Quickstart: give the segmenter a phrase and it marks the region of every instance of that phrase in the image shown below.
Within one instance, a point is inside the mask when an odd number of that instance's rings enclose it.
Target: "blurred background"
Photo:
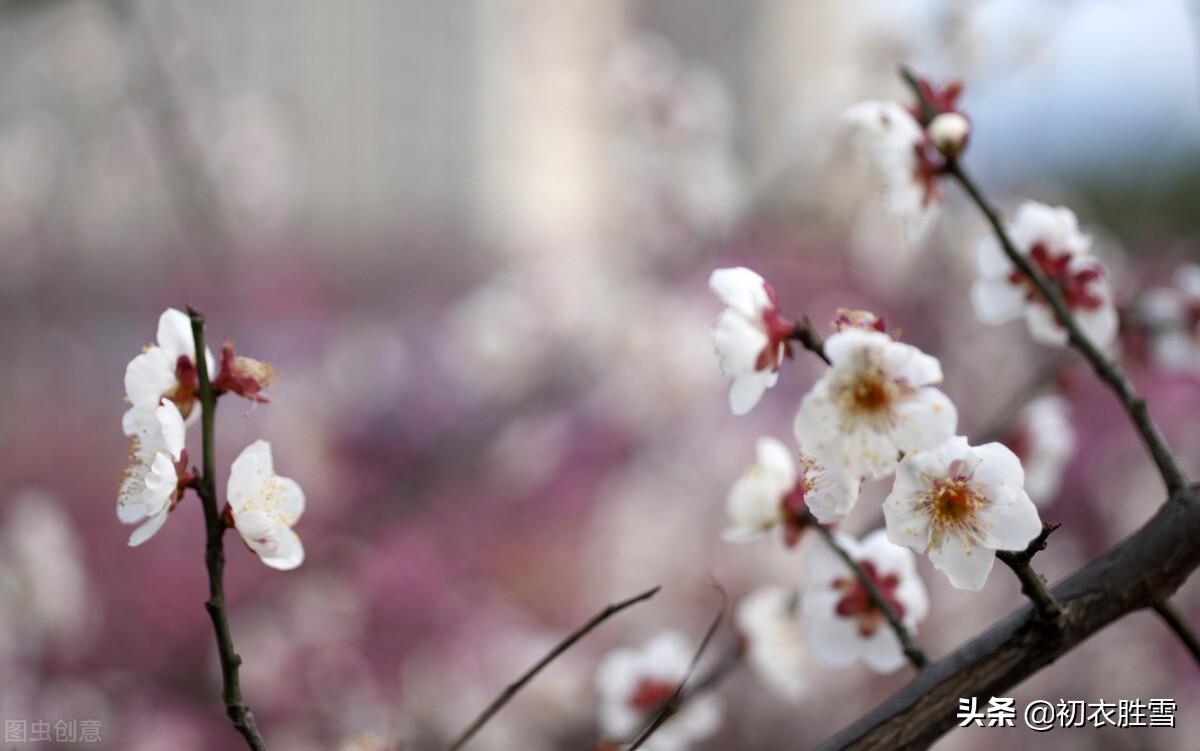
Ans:
[[[1200,7],[1182,0],[944,1],[500,0],[239,2],[11,0],[0,2],[0,502],[0,719],[21,721],[100,720],[104,747],[132,751],[240,748],[224,716],[206,599],[202,513],[190,495],[151,542],[131,550],[113,509],[126,449],[120,426],[123,366],[153,337],[159,312],[191,303],[207,315],[210,338],[273,364],[282,375],[270,406],[226,399],[217,417],[218,486],[237,451],[259,436],[274,443],[277,470],[305,487],[305,565],[289,574],[270,570],[228,536],[227,588],[246,697],[273,749],[437,749],[554,641],[607,603],[661,583],[662,594],[609,622],[540,676],[474,742],[475,749],[588,749],[597,739],[593,670],[605,651],[673,627],[699,638],[720,603],[714,580],[737,599],[760,584],[798,585],[804,557],[772,539],[738,547],[721,541],[726,488],[752,459],[759,434],[790,440],[793,412],[820,370],[801,353],[750,417],[732,418],[708,335],[718,307],[705,285],[713,267],[747,264],[771,281],[787,314],[808,314],[824,333],[839,307],[872,309],[942,363],[967,436],[1011,435],[1021,405],[1048,390],[1065,394],[1078,439],[1057,492],[1041,500],[1043,518],[1064,523],[1036,564],[1053,581],[1134,531],[1162,502],[1161,483],[1114,400],[1070,355],[1033,345],[1023,326],[982,327],[967,299],[980,220],[952,189],[932,235],[914,246],[882,208],[871,174],[855,156],[838,119],[857,100],[907,97],[894,72],[901,61],[936,79],[963,78],[974,130],[966,164],[1003,208],[1028,198],[1071,206],[1111,267],[1122,305],[1200,255]],[[1200,729],[1200,671],[1152,613],[1126,618],[1011,693],[1021,707],[1031,699],[1176,699],[1178,728],[1033,732],[1019,728],[952,731],[937,748],[1192,749]],[[723,683],[724,727],[700,749],[807,749],[873,707],[909,678],[811,663],[799,702],[780,700],[743,668]],[[927,652],[939,657],[1023,602],[1014,579],[998,568],[981,594],[954,590],[922,559],[933,607],[918,636]],[[1160,369],[1131,325],[1124,360],[1193,478],[1200,474],[1198,374]],[[862,535],[876,525],[886,483],[871,484],[843,530]],[[1200,615],[1200,589],[1189,581],[1176,600],[1193,621]]]

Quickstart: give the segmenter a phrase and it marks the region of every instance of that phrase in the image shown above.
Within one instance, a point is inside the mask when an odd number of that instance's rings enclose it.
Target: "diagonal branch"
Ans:
[[[1166,624],[1178,637],[1198,664],[1200,664],[1200,639],[1191,628],[1180,611],[1166,599],[1164,599],[1152,607]]]
[[[670,697],[665,701],[652,718],[628,747],[627,751],[636,751],[666,722],[680,710],[686,700],[706,687],[710,687],[720,680],[729,669],[736,665],[736,661],[723,659],[718,666],[719,670],[715,670],[704,678],[702,683],[697,681],[697,687],[689,691],[685,691],[698,663],[705,652],[715,633],[726,615],[727,601],[723,601],[721,607],[711,622],[693,656],[688,669]],[[722,597],[725,598],[725,592],[721,591]]]
[[[241,660],[234,647],[225,607],[223,581],[224,559],[223,538],[226,526],[218,510],[215,486],[214,423],[216,401],[207,370],[204,337],[204,319],[201,313],[188,306],[194,340],[196,365],[198,377],[202,427],[203,469],[196,486],[204,511],[206,531],[205,561],[209,579],[210,596],[205,606],[212,621],[218,648],[223,684],[223,699],[227,714],[235,728],[244,738],[252,751],[266,751],[266,745],[258,730],[252,713],[242,698],[238,671]]]
[[[508,687],[467,727],[449,747],[449,751],[458,751],[519,691],[546,666],[607,619],[627,608],[651,598],[661,590],[661,586],[656,586],[648,590],[628,599],[609,605],[584,624],[573,631]]]
[[[873,580],[862,568],[858,562],[837,541],[832,532],[820,524],[808,511],[809,522],[827,544],[852,570],[866,591],[873,605],[882,612],[899,641],[906,657],[916,670],[921,671],[928,663],[928,658],[916,644],[914,639],[880,591]]]
[[[1069,343],[1087,360],[1097,375],[1114,391],[1149,451],[1163,479],[1169,495],[1187,486],[1188,479],[1178,466],[1157,426],[1149,414],[1145,400],[1139,395],[1118,365],[1103,354],[1078,326],[1058,289],[1015,246],[996,211],[957,159],[947,159],[944,172],[956,180],[983,214],[993,230],[1005,254],[1021,273],[1031,281],[1044,301],[1050,306],[1058,323],[1067,331]],[[905,67],[900,73],[916,95],[923,111],[928,114],[937,114],[936,109],[923,94],[913,74]]]

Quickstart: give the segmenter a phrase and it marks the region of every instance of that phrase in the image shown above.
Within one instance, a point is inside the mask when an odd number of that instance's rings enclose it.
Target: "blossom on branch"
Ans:
[[[849,477],[879,478],[892,470],[899,460],[900,453],[932,448],[955,434],[958,412],[947,396],[934,386],[942,382],[942,369],[937,359],[910,345],[896,342],[886,334],[849,327],[829,337],[823,346],[832,366],[804,398],[794,424],[795,434],[802,451]],[[813,509],[823,522],[830,517]],[[851,507],[840,509],[843,516]]]
[[[1147,328],[1150,342],[1150,354],[1154,363],[1165,372],[1200,374],[1200,263],[1184,263],[1173,274],[1173,286],[1155,288],[1146,292],[1139,301],[1136,311],[1140,323]]]
[[[1081,330],[1095,346],[1106,349],[1113,341],[1118,331],[1118,319],[1104,265],[1090,253],[1091,239],[1080,232],[1074,213],[1063,207],[1052,207],[1036,202],[1026,202],[1020,208],[1007,230],[1017,252],[1024,256],[1058,292]],[[1067,343],[1068,333],[1057,320],[1053,310],[1033,284],[1011,261],[994,235],[989,234],[981,240],[977,254],[979,277],[972,289],[971,296],[978,317],[983,323],[1002,324],[1024,315],[1031,334],[1037,342],[1061,347]]]
[[[741,600],[735,614],[736,625],[743,642],[748,665],[758,678],[771,690],[786,700],[795,701],[803,696],[807,684],[802,674],[807,661],[808,650],[805,645],[805,635],[800,616],[798,594],[777,586],[767,585],[755,590]]]
[[[191,478],[186,468],[185,431],[184,421],[176,404],[163,397],[158,407],[133,407],[123,416],[123,431],[130,439],[127,465],[124,471],[118,493],[117,516],[123,524],[141,524],[130,536],[128,544],[133,547],[142,544],[160,529]]]
[[[156,338],[157,344],[148,346],[127,365],[124,378],[126,397],[132,406],[131,410],[141,408],[155,409],[163,397],[170,399],[179,409],[180,414],[190,423],[198,417],[198,379],[195,348],[190,318],[184,313],[169,307],[159,318]],[[215,370],[212,353],[206,349],[206,364],[210,374]]]
[[[304,550],[301,540],[292,529],[304,511],[305,499],[302,490],[294,480],[277,475],[274,471],[270,443],[259,439],[246,447],[233,462],[227,486],[228,507],[235,527],[246,543],[267,566],[281,570],[294,569],[304,561]]]
[[[1075,450],[1076,434],[1069,416],[1070,403],[1059,395],[1046,395],[1034,399],[1021,410],[1014,428],[1003,442],[1021,461],[1025,472],[1024,487],[1036,506],[1045,506],[1054,500],[1059,490],[1065,470]]]
[[[798,464],[782,442],[772,437],[762,437],[756,443],[756,462],[732,485],[727,498],[727,507],[731,523],[724,533],[725,539],[732,542],[746,542],[757,538],[778,525],[782,528],[785,545],[790,548],[797,544],[809,521],[806,511],[811,510],[820,521],[841,519],[857,499],[859,481],[849,481],[837,472],[829,471],[815,459],[800,455]]]
[[[693,658],[693,649],[684,635],[675,631],[664,631],[639,648],[618,647],[604,657],[597,670],[596,685],[600,700],[598,718],[601,731],[606,738],[617,740],[630,739],[645,726],[673,696],[678,687],[687,677]],[[643,747],[652,751],[682,751],[694,743],[712,735],[719,727],[723,712],[721,701],[712,693],[701,693],[688,698],[670,718],[664,722]]]
[[[731,410],[737,415],[746,414],[758,403],[766,389],[777,383],[779,366],[783,358],[792,356],[789,340],[796,330],[796,323],[780,316],[774,291],[760,275],[744,267],[715,269],[708,284],[724,306],[714,326],[712,337],[722,373],[733,380],[729,393]]]
[[[957,436],[934,449],[910,454],[900,463],[892,491],[884,501],[884,512],[889,540],[928,555],[958,589],[981,590],[993,566],[996,550],[1023,550],[1043,529],[1037,509],[1024,489],[1024,474],[1019,458],[1009,449],[998,442],[971,447],[965,438]]]
[[[801,596],[802,613],[808,620],[807,636],[810,649],[818,661],[833,666],[847,666],[861,659],[876,672],[886,673],[899,669],[906,661],[902,646],[882,610],[876,606],[867,589],[848,565],[829,545],[812,545],[808,554],[805,586]],[[884,530],[878,530],[859,541],[845,535],[835,535],[836,543],[848,553],[874,585],[895,615],[911,633],[928,612],[928,595],[917,573],[915,559],[911,552],[890,542]]]

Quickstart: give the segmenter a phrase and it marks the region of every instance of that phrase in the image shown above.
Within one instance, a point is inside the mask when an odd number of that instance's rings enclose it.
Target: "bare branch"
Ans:
[[[1058,523],[1044,523],[1041,532],[1023,551],[996,551],[996,557],[1012,569],[1022,584],[1022,590],[1034,604],[1035,610],[1045,623],[1054,627],[1059,627],[1062,616],[1062,609],[1047,588],[1044,580],[1032,569],[1031,562],[1036,553],[1045,549],[1048,537],[1062,525]]]
[[[1187,648],[1199,666],[1200,664],[1200,640],[1184,618],[1183,614],[1165,598],[1153,606],[1154,610],[1159,615],[1169,628],[1173,630],[1180,640]]]
[[[458,737],[449,747],[450,751],[458,751],[519,691],[546,666],[607,619],[636,604],[650,599],[661,590],[661,586],[657,586],[628,599],[609,605],[586,622],[569,634],[490,703],[484,710]]]
[[[223,537],[227,526],[218,511],[215,485],[214,424],[216,401],[207,370],[204,337],[204,318],[200,313],[188,306],[194,340],[202,424],[203,470],[195,485],[203,506],[206,526],[206,541],[205,558],[209,581],[210,596],[205,606],[212,621],[218,648],[223,684],[223,699],[227,714],[235,728],[244,738],[252,751],[266,751],[266,745],[258,730],[252,713],[242,698],[238,673],[241,660],[234,647],[225,607],[223,583],[224,558]]]

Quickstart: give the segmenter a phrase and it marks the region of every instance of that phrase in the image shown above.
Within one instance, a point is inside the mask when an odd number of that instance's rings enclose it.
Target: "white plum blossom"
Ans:
[[[301,540],[292,529],[304,511],[305,499],[302,490],[294,480],[277,475],[274,471],[270,443],[259,439],[246,447],[233,462],[227,488],[227,498],[234,525],[245,542],[267,566],[281,570],[294,569],[302,563],[305,555]]]
[[[1147,291],[1139,301],[1137,308],[1138,317],[1148,331],[1150,356],[1155,364],[1167,373],[1200,374],[1200,263],[1184,263],[1174,272],[1172,287],[1159,287]]]
[[[685,635],[675,631],[666,631],[657,635],[640,648],[623,647],[612,650],[603,659],[597,669],[596,686],[599,696],[598,720],[602,734],[611,741],[629,741],[673,695],[680,683],[687,678],[694,651]],[[682,751],[691,745],[712,735],[719,727],[723,712],[721,701],[712,693],[701,693],[693,696],[655,732],[643,747],[655,751]]]
[[[900,464],[892,491],[883,504],[889,540],[921,553],[928,552],[932,563],[946,574],[954,587],[979,591],[983,586],[995,561],[995,550],[1022,550],[1041,532],[1041,522],[1035,505],[1024,490],[1024,473],[1017,455],[1000,443],[990,443],[972,448],[964,437],[957,436],[934,449],[910,454]]]
[[[1022,464],[1025,472],[1024,487],[1034,503],[1040,507],[1051,503],[1057,496],[1065,470],[1075,450],[1076,434],[1069,415],[1070,403],[1060,395],[1046,395],[1034,399],[1024,407],[1018,416],[1015,427],[1003,441],[1015,453]]]
[[[802,451],[849,477],[878,478],[893,470],[901,453],[934,447],[955,434],[958,411],[946,395],[934,386],[943,380],[939,361],[913,346],[897,342],[884,333],[850,327],[837,332],[825,341],[825,352],[832,365],[805,397],[795,419],[795,435]]]
[[[1118,316],[1113,302],[1106,268],[1090,251],[1091,239],[1080,232],[1074,213],[1064,207],[1053,207],[1035,202],[1026,202],[1019,208],[1015,218],[1006,228],[1015,247],[1058,291],[1081,330],[1096,347],[1106,348],[1114,341],[1118,330]],[[997,238],[989,234],[981,240],[977,253],[978,278],[971,291],[972,301],[980,322],[1000,325],[1024,315],[1031,334],[1040,343],[1056,346],[1065,345],[1069,336],[1031,281],[1007,258]]]
[[[117,516],[123,524],[141,524],[130,536],[128,544],[135,547],[146,541],[162,527],[179,496],[180,486],[187,482],[184,421],[176,404],[165,397],[157,407],[133,407],[123,416],[123,431],[130,439],[127,465],[124,471],[118,493]]]
[[[804,630],[800,616],[798,594],[777,586],[767,585],[755,590],[741,600],[737,608],[735,618],[738,630],[745,644],[745,654],[750,668],[768,688],[783,698],[793,702],[800,699],[805,692],[806,682],[803,673],[808,657]]]
[[[200,414],[196,408],[198,383],[195,365],[195,345],[190,319],[185,313],[169,307],[159,318],[156,338],[157,344],[148,346],[127,365],[124,378],[126,397],[132,409],[155,408],[164,396],[175,402],[184,418],[191,422]],[[206,363],[210,376],[215,373],[212,352],[206,349]]]
[[[917,241],[925,234],[935,215],[939,197],[938,180],[940,166],[931,159],[925,130],[908,109],[894,102],[868,101],[853,106],[842,116],[850,125],[859,148],[869,156],[885,190],[888,212],[905,222],[910,240]]]
[[[715,269],[708,284],[724,306],[714,326],[713,340],[722,373],[733,381],[729,394],[731,410],[737,415],[746,414],[758,403],[766,389],[776,384],[781,360],[792,353],[788,341],[797,326],[779,314],[774,292],[760,275],[744,267]]]
[[[802,613],[807,620],[808,646],[818,661],[831,666],[847,666],[861,659],[872,669],[881,673],[893,672],[904,664],[905,657],[902,646],[882,609],[878,608],[854,572],[830,545],[812,545],[807,557],[806,583],[801,596]],[[928,612],[928,594],[916,571],[915,559],[911,551],[889,542],[885,530],[880,529],[859,541],[842,534],[833,536],[839,546],[846,551],[875,586],[894,614],[911,634]]]
[[[732,485],[727,498],[727,508],[731,523],[724,533],[725,539],[732,542],[746,542],[757,538],[776,526],[782,527],[785,544],[789,547],[795,546],[808,523],[807,509],[822,523],[831,523],[843,517],[857,498],[859,482],[847,480],[835,471],[828,471],[816,460],[802,455],[794,462],[792,454],[782,442],[772,437],[763,437],[756,442],[756,462]]]

